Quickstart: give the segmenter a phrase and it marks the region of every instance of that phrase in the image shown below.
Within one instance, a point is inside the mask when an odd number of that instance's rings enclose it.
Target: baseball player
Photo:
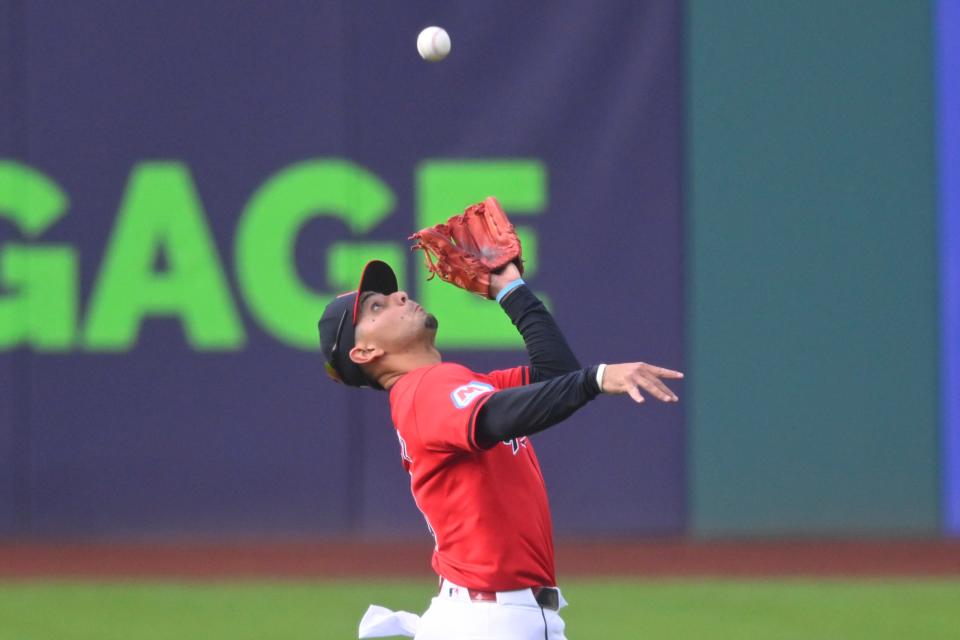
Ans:
[[[645,394],[666,403],[679,400],[661,379],[682,379],[682,373],[638,362],[581,367],[547,309],[522,280],[518,244],[505,265],[484,272],[479,287],[501,306],[523,337],[530,365],[481,373],[442,359],[434,343],[439,321],[399,289],[393,270],[383,261],[371,261],[364,268],[357,289],[332,299],[318,324],[328,374],[341,383],[387,391],[404,468],[410,473],[413,498],[436,542],[431,563],[439,578],[439,590],[421,619],[404,612],[407,624],[374,624],[373,606],[361,624],[361,638],[404,633],[420,640],[490,639],[503,640],[565,640],[564,623],[558,612],[566,603],[556,583],[550,511],[541,470],[529,437],[558,423],[602,393],[627,395],[640,404]],[[487,244],[499,242],[477,232],[477,255],[496,253]],[[463,278],[455,274],[449,280],[463,286]],[[445,258],[441,256],[439,272],[443,275]]]

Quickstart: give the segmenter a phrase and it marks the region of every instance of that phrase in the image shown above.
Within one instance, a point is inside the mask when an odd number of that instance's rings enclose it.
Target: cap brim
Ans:
[[[399,290],[397,277],[391,267],[385,262],[378,260],[372,260],[366,264],[361,276],[354,305],[352,321],[356,326],[360,300],[364,292],[371,291],[388,295]]]

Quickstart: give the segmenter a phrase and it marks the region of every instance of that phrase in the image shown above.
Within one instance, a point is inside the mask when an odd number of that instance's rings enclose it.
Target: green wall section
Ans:
[[[925,534],[938,531],[937,296],[935,175],[931,7],[925,2],[877,1],[814,2],[690,0],[687,4],[688,365],[692,403],[689,414],[690,526],[695,535]]]

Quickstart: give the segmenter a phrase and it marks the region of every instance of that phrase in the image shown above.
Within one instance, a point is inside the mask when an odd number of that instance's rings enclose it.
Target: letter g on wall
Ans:
[[[77,306],[77,255],[73,248],[64,246],[25,244],[13,242],[0,247],[0,351],[26,344],[40,351],[68,351],[75,342]],[[65,214],[70,201],[58,185],[41,173],[18,162],[0,159],[0,217],[12,222],[24,237],[31,240],[39,237]]]
[[[319,216],[331,216],[342,221],[355,236],[365,234],[391,214],[396,202],[392,192],[376,175],[349,161],[335,158],[315,158],[289,166],[270,177],[252,196],[241,217],[235,238],[234,257],[238,283],[253,317],[271,335],[291,346],[312,350],[317,346],[316,322],[335,292],[319,293],[307,288],[297,274],[294,251],[298,231],[310,219]],[[327,281],[340,291],[354,288],[361,267],[367,260],[375,257],[386,261],[394,267],[403,287],[406,254],[402,247],[394,243],[356,242],[337,242],[328,250]]]

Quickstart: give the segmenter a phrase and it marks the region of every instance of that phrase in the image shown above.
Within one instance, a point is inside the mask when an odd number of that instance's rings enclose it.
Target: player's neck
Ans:
[[[424,367],[439,364],[442,360],[440,352],[432,343],[400,355],[396,356],[396,366],[390,371],[381,376],[379,382],[384,389],[389,390],[402,376],[411,371]]]

